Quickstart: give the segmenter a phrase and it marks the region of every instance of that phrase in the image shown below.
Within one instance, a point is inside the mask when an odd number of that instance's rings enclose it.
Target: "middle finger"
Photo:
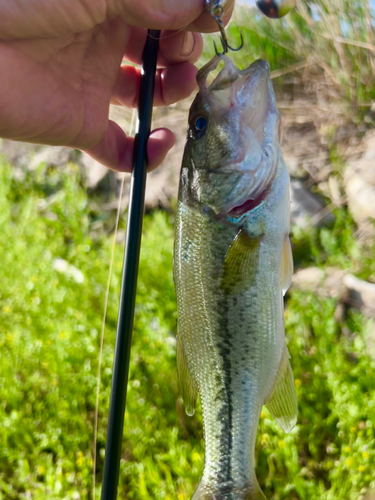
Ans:
[[[196,89],[196,69],[191,63],[182,63],[162,69],[157,69],[155,77],[154,106],[166,106],[188,97]],[[132,66],[126,65],[120,68],[112,93],[111,103],[128,107],[136,107],[138,103],[139,84],[141,75],[141,70]]]
[[[199,33],[182,31],[177,32],[173,31],[161,31],[158,59],[158,67],[165,67],[184,62],[189,62],[193,63],[197,61],[201,55],[203,47],[203,42],[202,37]],[[147,30],[137,27],[130,27],[130,34],[125,52],[124,58],[129,61],[137,64],[141,64],[143,51],[147,35]]]

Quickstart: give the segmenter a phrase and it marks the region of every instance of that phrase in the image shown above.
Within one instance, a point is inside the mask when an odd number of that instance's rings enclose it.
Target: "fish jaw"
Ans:
[[[268,63],[262,60],[256,61],[244,70],[238,70],[226,56],[222,55],[216,57],[198,72],[197,79],[199,90],[190,112],[188,136],[185,152],[185,162],[190,170],[192,197],[200,204],[206,206],[217,214],[224,215],[249,201],[258,199],[271,184],[275,176],[279,159],[279,117],[275,102],[275,98],[270,79]],[[210,86],[207,82],[208,77],[222,61],[225,65]],[[195,129],[203,117],[206,123],[204,134]]]
[[[197,81],[202,98],[207,101],[210,112],[216,117],[220,118],[234,110],[235,119],[239,119],[239,125],[252,129],[258,141],[262,144],[264,137],[264,127],[267,113],[271,111],[278,114],[275,104],[274,93],[270,81],[270,71],[268,62],[264,60],[258,60],[252,63],[248,68],[241,70],[236,67],[228,57],[222,55],[216,57],[200,70],[197,75]],[[216,69],[220,62],[224,62],[224,67],[211,84],[207,86],[207,79],[210,73]]]

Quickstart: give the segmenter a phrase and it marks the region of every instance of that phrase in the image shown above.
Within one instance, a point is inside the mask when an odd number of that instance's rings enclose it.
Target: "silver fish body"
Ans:
[[[216,500],[265,499],[256,479],[254,453],[257,429],[262,405],[266,403],[281,426],[288,431],[295,425],[297,414],[297,405],[288,352],[285,343],[283,313],[283,294],[290,284],[292,264],[289,236],[289,176],[280,152],[278,118],[267,62],[257,61],[246,70],[240,71],[224,56],[218,56],[200,71],[197,78],[200,90],[190,112],[188,137],[181,172],[179,197],[175,236],[174,273],[178,310],[177,356],[180,384],[187,413],[192,415],[198,392],[201,398],[205,440],[205,464],[202,478],[192,500]],[[207,75],[223,60],[225,66],[211,85],[207,85]]]

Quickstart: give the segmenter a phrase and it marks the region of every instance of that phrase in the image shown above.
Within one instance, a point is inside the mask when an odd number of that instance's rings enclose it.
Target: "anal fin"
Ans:
[[[298,412],[297,398],[295,388],[294,379],[289,359],[290,357],[288,349],[285,344],[284,352],[279,371],[273,388],[269,396],[265,402],[270,412],[277,422],[285,432],[290,432],[296,424]]]
[[[195,405],[197,400],[198,394],[198,390],[195,382],[192,378],[189,371],[186,360],[180,334],[177,337],[177,363],[179,382],[180,389],[184,404],[187,415],[192,416],[195,411]]]

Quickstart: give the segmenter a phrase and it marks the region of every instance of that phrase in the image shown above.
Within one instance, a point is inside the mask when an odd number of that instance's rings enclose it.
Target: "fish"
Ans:
[[[175,231],[173,270],[178,312],[176,355],[181,393],[187,415],[193,415],[198,395],[201,401],[204,428],[205,458],[202,476],[192,500],[265,500],[256,477],[254,452],[260,415],[264,403],[285,432],[291,431],[297,420],[297,401],[289,354],[285,340],[283,297],[291,282],[293,262],[289,233],[290,205],[290,183],[288,171],[280,149],[280,119],[271,82],[269,64],[263,60],[257,60],[244,70],[239,69],[223,54],[215,57],[197,73],[199,91],[190,109],[188,130],[181,169]],[[218,75],[209,83],[214,71],[219,71]]]

